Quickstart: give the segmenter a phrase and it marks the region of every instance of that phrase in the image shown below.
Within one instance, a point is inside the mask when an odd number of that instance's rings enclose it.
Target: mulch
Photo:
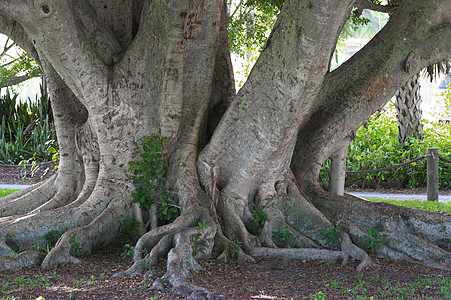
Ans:
[[[37,164],[37,168],[35,168],[31,165],[24,166],[12,165],[0,165],[0,184],[17,184],[21,185],[32,184],[37,183],[48,178],[53,175],[57,171],[55,169],[56,163],[52,162],[46,162]]]
[[[433,283],[438,280],[449,282],[447,286],[451,288],[451,272],[442,271],[414,264],[377,258],[373,256],[373,261],[377,263],[378,267],[370,267],[362,274],[356,274],[355,269],[359,262],[352,259],[347,266],[323,261],[302,261],[292,260],[284,261],[268,259],[257,259],[255,263],[232,263],[224,264],[215,259],[199,261],[204,270],[194,272],[190,282],[207,288],[217,294],[229,299],[371,299],[415,299],[423,297],[430,299],[450,299],[451,293],[443,290],[446,285]],[[131,261],[120,257],[121,248],[113,248],[95,252],[87,257],[83,257],[80,264],[63,264],[54,271],[44,271],[37,267],[29,267],[16,271],[0,272],[0,297],[7,299],[35,299],[41,296],[47,299],[147,299],[151,300],[164,299],[186,299],[186,296],[178,295],[168,290],[161,292],[150,290],[154,279],[144,280],[142,275],[115,279],[110,276],[131,266]],[[162,259],[155,269],[155,275],[163,275],[166,268]]]

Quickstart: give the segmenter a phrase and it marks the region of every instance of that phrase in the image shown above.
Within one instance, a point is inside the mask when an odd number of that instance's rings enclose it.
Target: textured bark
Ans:
[[[322,162],[347,143],[356,128],[410,77],[424,67],[450,55],[450,0],[406,1],[393,13],[391,21],[375,39],[348,62],[333,72],[329,72],[329,63],[342,27],[349,16],[355,1],[287,0],[265,47],[243,88],[235,95],[226,27],[226,0],[186,0],[122,1],[84,0],[0,1],[0,30],[9,33],[14,19],[21,44],[38,58],[48,79],[61,154],[60,168],[57,175],[46,182],[0,200],[0,236],[5,237],[0,244],[6,257],[0,259],[1,269],[16,268],[41,262],[43,268],[54,268],[63,262],[77,262],[76,255],[115,241],[121,226],[121,214],[141,221],[141,236],[136,244],[133,267],[116,275],[125,276],[144,272],[144,266],[151,266],[161,258],[167,259],[167,273],[153,284],[153,289],[161,289],[165,280],[180,294],[210,294],[205,288],[191,285],[185,280],[191,271],[200,268],[196,260],[214,255],[223,260],[253,261],[253,257],[306,258],[347,262],[349,257],[360,261],[357,272],[373,264],[364,250],[365,231],[374,226],[387,235],[386,243],[377,251],[382,256],[418,262],[446,269],[450,269],[450,258],[444,241],[451,230],[450,217],[373,204],[357,199],[329,194],[318,187],[317,179]],[[159,133],[169,139],[162,154],[167,163],[166,184],[182,214],[171,224],[147,227],[155,219],[132,202],[133,185],[127,173],[131,161],[139,161],[141,150],[138,141],[141,137]],[[53,230],[66,230],[55,246],[44,258],[34,252],[11,258],[18,246],[45,245],[44,235]],[[292,234],[287,242],[300,249],[279,249],[273,233],[285,228]],[[331,221],[344,227],[332,244],[320,230],[330,228]],[[256,231],[252,229],[256,210],[265,213],[269,220]]]
[[[398,140],[402,143],[408,141],[409,137],[420,139],[423,137],[422,130],[422,119],[420,87],[420,74],[416,74],[407,81],[395,94],[396,97],[395,106],[397,113],[397,119],[399,132],[398,133]]]

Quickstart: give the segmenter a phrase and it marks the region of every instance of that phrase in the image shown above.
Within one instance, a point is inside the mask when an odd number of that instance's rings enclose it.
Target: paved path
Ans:
[[[9,184],[0,184],[0,189],[14,189],[12,190],[20,189],[24,189],[30,186],[31,185],[25,185]]]
[[[348,194],[350,194],[363,198],[377,198],[388,199],[405,200],[416,199],[423,200],[427,200],[427,195],[415,194],[390,194],[371,192],[351,192]],[[439,195],[439,202],[451,202],[451,195]]]
[[[350,192],[350,194],[363,198],[379,198],[388,199],[407,200],[414,199],[427,200],[427,195],[407,194],[389,194],[373,192]],[[4,184],[0,184],[0,189],[25,189],[31,185],[18,185]],[[451,202],[451,195],[440,195],[439,198],[439,202]]]

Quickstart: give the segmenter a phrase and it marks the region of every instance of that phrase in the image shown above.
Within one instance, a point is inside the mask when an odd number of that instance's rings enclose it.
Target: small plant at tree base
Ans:
[[[261,208],[257,208],[254,203],[252,205],[254,209],[251,213],[251,218],[248,224],[248,228],[250,233],[256,235],[260,234],[261,230],[263,229],[265,222],[270,221],[267,215],[263,210],[267,207],[264,205],[262,205]]]
[[[331,247],[338,241],[339,237],[339,232],[341,231],[342,227],[341,225],[336,225],[333,223],[332,222],[330,228],[320,229],[319,232],[326,240],[326,245],[330,247]]]
[[[141,224],[140,222],[133,218],[129,216],[127,216],[121,215],[122,223],[121,225],[119,234],[120,238],[124,240],[124,241],[135,240],[138,238],[138,230]]]
[[[238,254],[239,250],[242,246],[242,242],[241,242],[237,240],[230,244],[229,253],[231,259],[236,260],[238,259]]]
[[[319,300],[325,300],[326,298],[325,294],[323,292],[319,291],[319,292],[313,295],[314,294],[310,294],[310,296],[312,299]]]
[[[75,256],[81,256],[81,251],[80,238],[75,235],[77,234],[73,233],[69,233],[69,242],[71,245],[71,250]]]
[[[287,226],[286,225],[283,229],[279,227],[277,227],[275,231],[272,231],[272,236],[275,243],[278,247],[283,248],[291,248],[292,246],[288,241],[292,235],[293,234],[289,231]]]
[[[173,204],[173,200],[166,187],[161,187],[162,191],[162,192],[159,197],[162,201],[156,213],[156,216],[161,220],[166,222],[171,223],[180,215],[180,209],[174,206]]]
[[[13,242],[13,238],[17,236],[17,234],[13,231],[15,230],[11,230],[11,232],[7,234],[6,233],[5,240],[6,238],[6,243],[9,244]]]
[[[180,210],[173,205],[173,200],[166,187],[162,186],[165,179],[164,175],[167,165],[163,157],[163,143],[170,141],[159,134],[157,135],[145,136],[138,140],[143,148],[143,152],[141,155],[142,161],[130,161],[130,167],[128,171],[131,175],[130,178],[136,186],[136,191],[132,194],[134,203],[139,203],[141,209],[149,210],[152,202],[155,201],[157,191],[160,187],[160,192],[158,196],[161,201],[161,203],[156,214],[159,219],[171,223],[180,215]]]
[[[146,260],[142,260],[140,264],[141,264],[141,267],[145,270],[150,270],[151,268],[151,262]]]
[[[247,112],[248,108],[249,108],[249,105],[253,102],[249,99],[243,99],[241,103],[241,108],[242,112]]]
[[[365,240],[364,241],[365,244],[373,253],[381,246],[379,245],[385,242],[384,236],[385,238],[385,235],[380,235],[380,232],[375,228],[369,228],[368,231],[368,235],[365,236]]]
[[[206,248],[208,244],[206,240],[202,238],[203,234],[199,232],[195,234],[193,240],[194,244],[192,249],[193,257],[195,258],[200,254],[205,254],[205,248]],[[199,227],[203,229],[205,229],[209,227],[211,225],[204,221],[201,223],[202,222],[198,222]]]
[[[127,171],[131,174],[130,178],[136,186],[136,190],[132,195],[135,203],[139,203],[141,208],[148,210],[150,209],[153,191],[155,191],[164,180],[164,176],[166,164],[162,154],[163,146],[163,142],[167,142],[168,140],[162,138],[161,134],[155,135],[145,136],[138,140],[143,148],[143,153],[140,155],[142,159],[141,161],[131,161],[129,170]]]
[[[120,254],[121,258],[125,260],[128,259],[133,260],[133,256],[135,248],[134,247],[129,245],[130,244],[126,244],[125,246],[125,250]]]
[[[53,247],[54,247],[56,243],[63,234],[68,230],[64,229],[61,229],[63,230],[52,230],[45,234],[44,237],[44,238],[47,242],[48,246]]]

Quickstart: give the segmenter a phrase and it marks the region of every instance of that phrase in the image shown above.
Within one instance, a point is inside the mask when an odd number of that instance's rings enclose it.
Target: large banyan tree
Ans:
[[[319,186],[318,177],[323,162],[347,145],[357,128],[411,77],[425,67],[451,57],[451,0],[403,0],[398,6],[386,6],[365,0],[286,0],[264,48],[242,89],[236,94],[227,35],[227,5],[225,0],[0,0],[0,28],[40,63],[48,81],[61,158],[57,174],[48,180],[0,200],[1,270],[39,263],[44,269],[55,268],[62,262],[77,262],[76,253],[89,253],[93,247],[101,247],[116,240],[125,216],[141,221],[140,237],[135,246],[133,267],[117,276],[141,273],[160,258],[168,260],[165,279],[178,291],[189,293],[202,288],[190,285],[185,279],[191,270],[199,268],[195,258],[214,256],[225,261],[230,259],[251,260],[255,257],[268,257],[341,260],[344,264],[351,258],[359,261],[358,272],[373,264],[364,241],[369,229],[377,228],[385,241],[375,249],[379,256],[413,262],[447,270],[451,270],[451,255],[448,242],[451,236],[451,216],[368,202],[348,195],[340,196],[326,192]],[[165,160],[165,189],[156,189],[170,194],[181,213],[173,223],[155,225],[153,213],[132,201],[137,187],[130,178],[130,163],[143,160],[140,138],[159,134],[165,138],[159,162]],[[340,33],[354,6],[390,12],[390,21],[365,47],[337,69],[330,71],[330,62]],[[66,229],[52,250],[44,257],[31,246],[46,244],[45,234]],[[279,227],[289,231],[291,248],[277,248],[273,233]],[[334,224],[339,224],[336,241],[323,233]],[[28,250],[16,255],[17,245]]]

